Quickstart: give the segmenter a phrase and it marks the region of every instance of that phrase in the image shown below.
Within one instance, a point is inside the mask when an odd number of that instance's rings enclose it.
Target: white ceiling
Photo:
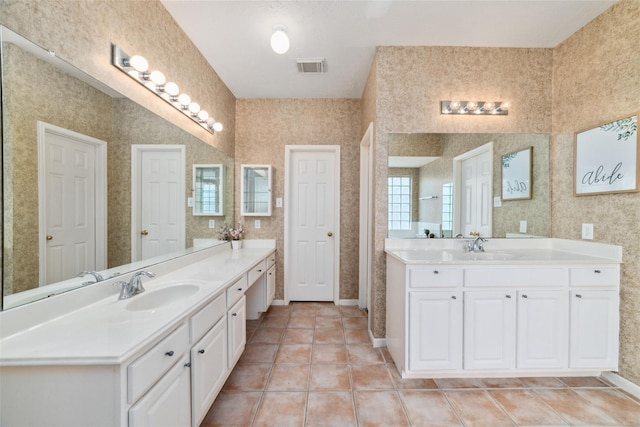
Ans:
[[[195,44],[237,98],[360,98],[374,57],[376,46],[471,46],[551,48],[557,45],[616,2],[608,0],[510,0],[488,1],[481,0],[405,1],[396,0],[350,1],[278,1],[161,0],[164,6]],[[286,25],[291,44],[290,50],[281,56],[270,49],[270,37],[276,24]],[[327,72],[322,74],[298,74],[296,59],[326,58]]]

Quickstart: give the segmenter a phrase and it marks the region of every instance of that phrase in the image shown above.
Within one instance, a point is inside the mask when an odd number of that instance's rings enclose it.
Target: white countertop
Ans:
[[[127,300],[117,300],[119,289],[111,284],[102,285],[113,287],[115,292],[108,296],[64,315],[42,322],[3,338],[0,342],[0,366],[55,365],[75,365],[120,364],[151,345],[160,337],[165,335],[215,297],[224,293],[226,288],[257,263],[275,250],[271,247],[219,250],[211,256],[150,279],[142,278],[146,292]],[[192,283],[201,286],[196,293],[180,300],[153,310],[131,311],[126,309],[126,304],[154,291],[178,283]],[[162,266],[157,266],[158,270],[162,271]]]
[[[464,250],[465,242],[471,239],[386,239],[385,244],[385,252],[389,255],[406,264],[454,264],[477,265],[494,264],[507,265],[530,264],[577,264],[622,263],[622,248],[618,246],[599,243],[558,239],[488,239],[484,244],[485,252],[469,252]]]

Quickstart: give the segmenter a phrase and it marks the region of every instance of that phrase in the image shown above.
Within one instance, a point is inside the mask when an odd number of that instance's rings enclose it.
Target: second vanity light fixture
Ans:
[[[212,117],[210,117],[208,112],[202,109],[198,103],[192,101],[190,96],[184,93],[180,93],[178,85],[173,82],[167,82],[163,73],[159,71],[149,71],[149,66],[147,60],[143,57],[139,55],[130,56],[119,47],[112,44],[112,64],[183,113],[206,130],[212,133],[222,131],[223,125]]]
[[[509,103],[502,101],[440,101],[440,110],[441,114],[473,115],[508,115],[509,107]]]

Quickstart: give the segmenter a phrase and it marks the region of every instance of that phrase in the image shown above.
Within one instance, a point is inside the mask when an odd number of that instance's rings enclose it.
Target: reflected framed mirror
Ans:
[[[272,168],[271,165],[253,165],[243,164],[241,167],[241,216],[271,216],[271,184],[272,180],[271,173]]]
[[[221,164],[194,164],[193,169],[193,216],[220,216],[224,215],[224,166]]]

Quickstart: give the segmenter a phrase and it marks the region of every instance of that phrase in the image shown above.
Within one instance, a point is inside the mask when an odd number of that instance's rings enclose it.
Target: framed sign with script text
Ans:
[[[533,181],[532,176],[533,146],[528,148],[508,154],[502,156],[502,200],[523,200],[532,198],[532,185]]]
[[[585,195],[628,192],[637,192],[639,188],[638,183],[638,139],[637,128],[638,114],[600,125],[584,131],[576,133],[575,144],[575,177],[575,195]]]

